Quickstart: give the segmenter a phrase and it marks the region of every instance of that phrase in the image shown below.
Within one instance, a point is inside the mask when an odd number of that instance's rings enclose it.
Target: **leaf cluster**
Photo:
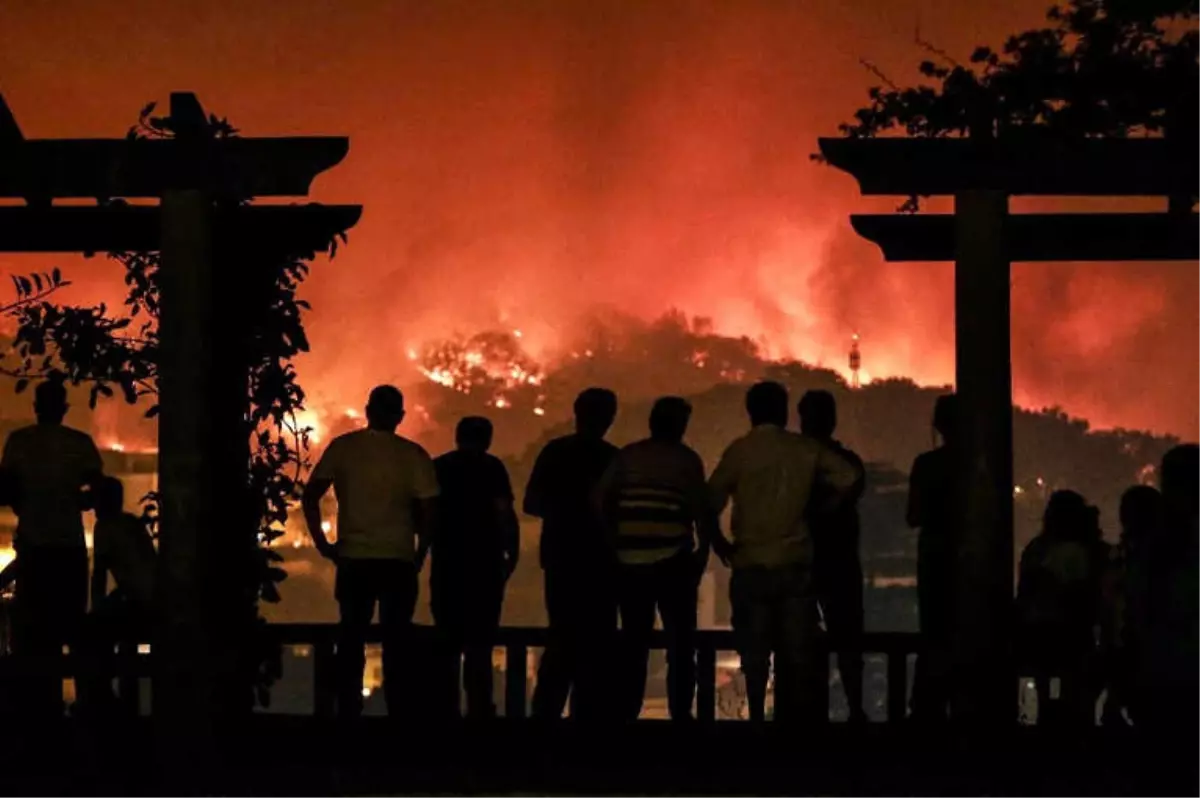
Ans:
[[[222,270],[227,274],[256,275],[250,285],[226,285],[220,290],[246,292],[243,305],[252,307],[238,356],[248,368],[242,428],[250,450],[245,472],[248,518],[244,519],[244,562],[228,563],[228,573],[238,577],[226,588],[240,608],[235,611],[241,625],[243,685],[261,704],[269,698],[268,686],[279,674],[279,655],[259,632],[264,622],[258,612],[258,601],[279,602],[279,584],[286,576],[279,554],[270,545],[280,537],[290,508],[299,497],[309,460],[310,431],[296,422],[306,398],[291,360],[310,348],[302,318],[310,306],[296,295],[313,258],[322,252],[265,249],[259,245],[237,242],[218,249]],[[57,268],[51,273],[14,277],[15,300],[0,307],[0,313],[13,319],[17,329],[10,360],[0,360],[0,370],[17,378],[18,391],[39,380],[63,379],[75,385],[90,385],[90,404],[118,395],[130,405],[147,400],[146,416],[157,416],[161,258],[159,252],[122,252],[109,255],[123,266],[126,295],[120,314],[101,304],[80,306],[54,303],[52,294],[68,285]],[[153,116],[154,102],[143,108],[128,138],[170,139],[181,132],[170,118]],[[210,114],[203,133],[214,140],[238,135],[227,121]],[[151,493],[143,499],[144,521],[155,527],[160,497]],[[333,256],[346,235],[341,232],[321,251]],[[221,197],[214,203],[244,205],[251,197]]]

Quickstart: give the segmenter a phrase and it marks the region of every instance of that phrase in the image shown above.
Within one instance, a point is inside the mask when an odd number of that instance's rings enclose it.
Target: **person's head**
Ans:
[[[484,452],[488,451],[492,443],[494,431],[492,422],[486,418],[477,416],[470,416],[462,418],[456,428],[456,444],[458,449],[467,451]]]
[[[97,518],[103,519],[116,517],[124,511],[124,492],[123,485],[119,479],[110,476],[106,476],[99,479],[92,488],[94,493],[93,502]]]
[[[390,385],[382,385],[373,389],[370,393],[366,409],[366,415],[369,428],[386,431],[394,431],[401,422],[405,415],[404,400],[400,390]]]
[[[1079,540],[1091,537],[1094,530],[1098,530],[1098,512],[1088,504],[1082,495],[1072,490],[1059,490],[1051,494],[1043,515],[1043,530],[1045,534],[1057,538]]]
[[[788,418],[788,390],[778,382],[764,381],[755,384],[747,392],[745,402],[747,412],[753,426],[768,424],[786,427]]]
[[[949,442],[957,437],[958,429],[959,403],[958,397],[954,394],[947,394],[938,397],[935,403],[933,415],[933,427],[945,442]]]
[[[1168,451],[1162,459],[1160,475],[1162,495],[1168,512],[1176,519],[1194,517],[1200,509],[1200,450],[1197,444],[1181,444]]]
[[[1126,490],[1121,498],[1119,512],[1123,540],[1136,541],[1143,540],[1154,533],[1161,523],[1163,510],[1162,496],[1157,489],[1147,485],[1136,485]]]
[[[607,433],[615,418],[617,410],[617,395],[609,389],[593,387],[585,390],[578,395],[574,404],[575,425],[577,433],[590,437],[601,438]]]
[[[820,439],[828,439],[832,437],[837,425],[837,413],[836,402],[833,396],[829,391],[821,390],[810,390],[803,395],[797,406],[801,430],[804,434]]]
[[[50,379],[39,384],[35,390],[34,409],[38,422],[45,424],[61,424],[68,410],[67,394],[65,386],[60,379]]]
[[[649,419],[649,426],[651,439],[674,443],[681,442],[686,432],[692,411],[691,404],[681,397],[669,396],[660,398],[653,405]]]

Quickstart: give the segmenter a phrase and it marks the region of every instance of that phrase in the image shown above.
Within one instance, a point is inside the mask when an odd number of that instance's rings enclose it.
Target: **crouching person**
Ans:
[[[93,487],[96,522],[93,535],[93,566],[91,582],[91,608],[86,625],[84,666],[79,682],[81,704],[86,712],[102,712],[110,709],[116,700],[111,689],[114,669],[114,648],[117,643],[135,645],[152,624],[154,613],[156,549],[143,519],[124,511],[124,490],[120,479],[102,476]],[[109,592],[109,574],[115,588]]]

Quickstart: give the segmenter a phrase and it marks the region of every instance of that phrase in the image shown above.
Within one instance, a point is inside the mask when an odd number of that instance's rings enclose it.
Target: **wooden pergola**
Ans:
[[[851,215],[854,230],[880,247],[886,261],[955,261],[955,384],[961,407],[958,505],[961,516],[956,578],[955,715],[1008,723],[1014,718],[1011,615],[1013,561],[1012,402],[1010,272],[1015,261],[1194,261],[1200,258],[1200,221],[1191,209],[1197,193],[1198,160],[1195,140],[1089,138],[1072,140],[1030,133],[1002,138],[821,138],[820,151],[830,164],[853,175],[865,195],[953,196],[954,214]],[[1047,214],[1009,214],[1009,196],[1163,196],[1166,209],[1161,213]]]
[[[222,258],[222,253],[251,251],[268,255],[319,251],[360,219],[361,206],[281,205],[238,205],[227,200],[306,195],[315,176],[342,161],[350,146],[347,137],[213,138],[206,130],[207,118],[195,95],[177,92],[170,97],[170,126],[176,135],[168,139],[26,139],[0,97],[0,198],[23,200],[25,204],[0,206],[0,252],[82,252],[160,251],[159,384],[160,585],[164,616],[171,619],[155,642],[161,672],[156,674],[155,713],[201,721],[213,699],[209,686],[217,643],[205,623],[202,597],[214,595],[212,585],[229,584],[229,564],[219,554],[245,529],[236,507],[245,489],[249,450],[243,422],[247,406],[246,335],[248,320],[260,311],[258,294],[273,275],[246,274],[245,259]],[[55,206],[57,199],[94,199],[97,205]],[[157,205],[126,205],[113,199],[157,198]]]

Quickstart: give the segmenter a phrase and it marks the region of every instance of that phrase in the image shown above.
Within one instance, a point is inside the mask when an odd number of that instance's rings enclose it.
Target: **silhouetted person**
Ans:
[[[1024,662],[1037,671],[1039,723],[1060,721],[1076,725],[1089,725],[1093,722],[1096,696],[1090,680],[1094,673],[1096,646],[1095,633],[1101,605],[1101,581],[1107,558],[1107,549],[1101,540],[1096,511],[1076,492],[1064,490],[1052,494],[1045,510],[1042,530],[1026,547],[1021,556],[1017,596],[1019,640],[1024,651]],[[1049,679],[1058,678],[1062,688],[1058,705],[1051,702]]]
[[[621,716],[635,721],[642,707],[650,648],[656,612],[660,615],[667,642],[669,712],[674,720],[690,719],[695,692],[695,637],[699,581],[706,567],[716,520],[708,500],[702,459],[682,441],[693,409],[682,397],[667,397],[656,400],[649,418],[650,437],[624,447],[613,460],[601,482],[599,497],[617,560],[617,595],[621,622],[623,662],[619,672]]]
[[[746,679],[750,719],[763,721],[771,658],[774,654],[776,717],[782,721],[817,721],[827,717],[826,686],[820,682],[817,599],[813,575],[813,542],[805,514],[815,493],[825,496],[831,506],[848,496],[860,476],[854,466],[827,446],[787,430],[788,396],[785,387],[771,381],[754,384],[745,397],[752,430],[728,446],[708,483],[715,513],[721,513],[732,497],[732,545],[717,531],[713,550],[733,568],[730,587],[733,626]]]
[[[340,609],[337,667],[338,712],[346,718],[361,715],[366,633],[378,602],[383,635],[384,692],[390,716],[400,712],[405,687],[402,649],[409,635],[418,589],[417,577],[429,548],[435,524],[435,503],[439,490],[433,462],[423,448],[395,433],[405,414],[402,393],[388,384],[372,389],[366,408],[367,428],[339,436],[331,442],[312,473],[302,501],[308,529],[320,553],[337,564],[335,595]],[[322,529],[320,501],[332,485],[338,502],[337,543],[330,543]]]
[[[851,722],[860,723],[867,720],[863,705],[863,683],[862,636],[864,627],[863,576],[859,550],[860,525],[857,505],[865,489],[865,469],[860,457],[832,437],[838,423],[835,398],[828,391],[814,390],[805,393],[798,405],[801,433],[823,444],[852,464],[858,473],[858,478],[849,495],[841,502],[819,490],[814,493],[809,512],[809,522],[814,541],[816,587],[832,646],[837,653],[838,667],[848,702]],[[829,497],[835,501],[833,508],[826,507]]]
[[[93,567],[91,585],[91,611],[89,619],[89,663],[85,677],[81,682],[81,702],[99,710],[113,699],[111,681],[112,644],[122,636],[129,637],[138,629],[146,629],[154,617],[157,550],[143,520],[124,510],[124,489],[119,479],[104,476],[93,488],[96,521],[93,532]],[[108,591],[108,574],[113,576],[114,592]]]
[[[1198,650],[1198,565],[1200,534],[1198,530],[1200,454],[1196,444],[1184,444],[1171,449],[1163,458],[1160,479],[1164,511],[1163,527],[1142,549],[1140,568],[1144,569],[1147,588],[1144,624],[1139,633],[1136,723],[1157,735],[1170,735],[1195,749],[1198,696],[1197,673],[1200,669]]]
[[[94,489],[96,521],[93,533],[93,570],[91,584],[91,603],[93,613],[132,614],[146,618],[152,613],[154,605],[157,556],[153,541],[142,519],[124,510],[124,489],[120,479],[104,476]],[[106,580],[111,572],[116,589],[109,594]]]
[[[51,716],[62,712],[61,683],[55,664],[61,657],[62,646],[75,640],[87,608],[88,560],[82,516],[85,500],[83,489],[98,480],[102,470],[101,456],[89,435],[62,425],[68,408],[66,389],[60,380],[50,380],[37,385],[34,407],[38,423],[12,432],[6,441],[0,467],[10,472],[17,500],[14,509],[19,519],[14,543],[20,563],[15,590],[13,642],[14,654],[22,656],[30,680],[20,695],[30,711]]]
[[[607,389],[589,388],[577,397],[574,407],[576,432],[550,441],[537,457],[525,492],[523,512],[543,520],[540,550],[548,618],[548,643],[540,661],[533,703],[533,716],[542,719],[561,718],[569,693],[572,697],[572,716],[592,719],[609,714],[604,694],[605,660],[611,653],[616,624],[616,609],[612,583],[613,560],[594,501],[594,494],[617,449],[603,439],[616,416],[617,396]]]
[[[911,467],[906,521],[910,527],[919,528],[918,543],[917,592],[922,651],[916,661],[912,694],[912,718],[925,723],[946,720],[950,691],[950,641],[953,619],[954,556],[957,534],[955,451],[957,446],[958,398],[951,394],[939,397],[935,404],[932,426],[943,442],[940,446],[917,457]]]
[[[1139,650],[1141,633],[1146,623],[1146,604],[1148,588],[1144,571],[1136,569],[1136,564],[1142,561],[1145,549],[1163,527],[1163,502],[1160,492],[1149,485],[1137,485],[1126,490],[1121,498],[1119,513],[1122,530],[1118,544],[1112,549],[1104,583],[1104,624],[1105,685],[1108,691],[1104,709],[1104,724],[1123,725],[1122,710],[1135,717],[1133,681],[1135,662],[1135,652]]]
[[[492,652],[499,627],[506,582],[517,565],[519,554],[519,528],[509,476],[502,461],[488,453],[493,437],[492,423],[484,417],[462,418],[456,429],[456,449],[434,460],[441,492],[438,517],[440,526],[431,551],[431,603],[439,644],[439,665],[444,690],[442,711],[446,714],[458,716],[460,671],[464,669],[469,716],[483,718],[494,717]]]

